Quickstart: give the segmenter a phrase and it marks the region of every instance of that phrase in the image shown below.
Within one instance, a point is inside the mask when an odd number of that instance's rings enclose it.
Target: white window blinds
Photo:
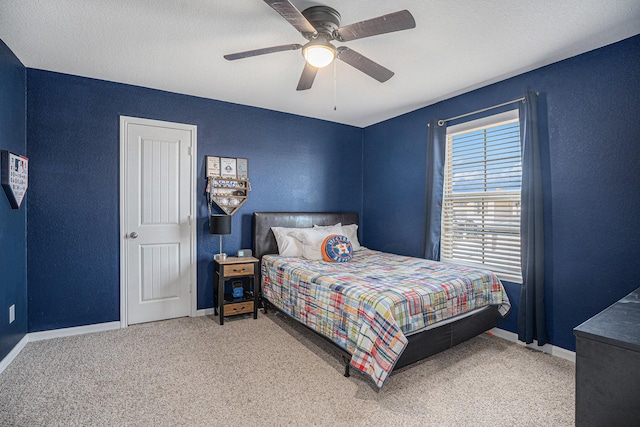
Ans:
[[[484,118],[481,127],[466,126],[457,131],[461,127],[451,127],[447,133],[447,149],[445,167],[442,221],[441,260],[470,265],[494,271],[501,279],[521,283],[520,240],[520,221],[521,155],[519,125],[516,111],[509,114],[516,119],[504,120],[504,115],[492,116],[495,120]]]

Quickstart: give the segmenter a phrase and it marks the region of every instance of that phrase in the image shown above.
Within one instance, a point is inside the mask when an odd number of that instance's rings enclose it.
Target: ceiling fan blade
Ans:
[[[342,47],[337,48],[337,58],[377,80],[382,83],[390,79],[394,74],[393,72],[377,63],[363,56],[359,53],[347,47],[342,46]]]
[[[410,12],[406,10],[396,12],[338,28],[334,32],[334,36],[337,40],[345,42],[372,36],[398,31],[415,28],[416,24],[414,18]]]
[[[287,0],[264,0],[264,1],[300,32],[303,34],[308,34],[317,35],[315,28],[313,26],[292,3]]]
[[[318,69],[312,66],[305,62],[305,66],[304,68],[297,87],[296,90],[300,91],[303,90],[307,90],[311,88],[318,70]]]
[[[300,81],[298,81],[298,86],[295,90],[305,90],[310,89],[313,84],[313,80],[315,80],[318,70],[316,67],[309,65],[309,63],[305,61],[304,65],[304,69],[302,70],[302,74],[300,77]]]
[[[282,45],[247,51],[224,55],[224,58],[230,61],[240,59],[261,55],[284,51],[301,49],[302,45],[298,44],[291,44],[287,45]]]

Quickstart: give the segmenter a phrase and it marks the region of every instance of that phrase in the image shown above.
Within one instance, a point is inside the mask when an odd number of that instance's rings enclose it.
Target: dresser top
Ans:
[[[578,337],[583,337],[630,349],[636,351],[640,351],[640,287],[620,300],[575,328],[573,333]]]

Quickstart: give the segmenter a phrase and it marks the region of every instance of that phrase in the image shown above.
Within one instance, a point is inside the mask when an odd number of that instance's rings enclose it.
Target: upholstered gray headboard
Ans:
[[[293,227],[298,228],[311,227],[314,225],[333,225],[340,222],[345,225],[352,224],[358,224],[358,214],[355,212],[254,212],[252,220],[253,232],[253,255],[259,259],[266,254],[278,254],[278,249],[274,234],[271,230],[271,227]]]

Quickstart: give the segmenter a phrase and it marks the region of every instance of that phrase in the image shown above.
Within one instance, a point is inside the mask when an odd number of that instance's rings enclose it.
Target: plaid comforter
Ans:
[[[406,335],[432,324],[487,305],[498,305],[500,314],[504,315],[510,310],[510,303],[501,283],[493,273],[463,266],[391,254],[365,249],[354,253],[351,262],[335,263],[269,255],[263,256],[262,269],[263,296],[284,312],[327,337],[352,354],[351,366],[369,375],[378,387],[382,386],[407,344]]]

